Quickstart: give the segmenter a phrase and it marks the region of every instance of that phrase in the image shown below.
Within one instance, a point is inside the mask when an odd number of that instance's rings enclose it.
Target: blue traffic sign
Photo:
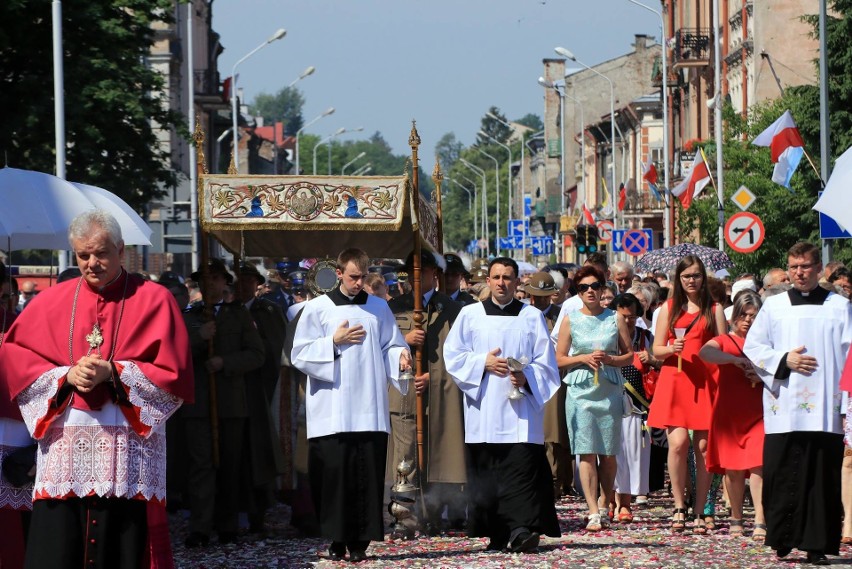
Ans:
[[[529,235],[529,220],[511,219],[507,221],[507,235],[511,237],[512,236],[520,236]]]
[[[653,249],[653,231],[650,229],[635,229],[633,230],[613,230],[612,235],[612,250],[615,252],[626,252],[632,255],[638,255],[643,253],[646,251]],[[631,232],[640,232],[644,234],[645,240],[640,240],[647,244],[644,251],[641,253],[634,253],[625,246],[625,234],[630,233]],[[634,249],[637,243],[634,243],[635,239],[631,239],[631,244]]]
[[[652,248],[652,230],[632,229],[625,232],[623,237],[622,250],[633,256],[642,255]]]
[[[845,239],[852,238],[852,235],[846,230],[841,228],[835,220],[821,212],[819,212],[820,239]],[[821,197],[822,191],[818,192],[818,196]]]
[[[532,210],[531,203],[532,201],[531,196],[525,196],[524,199],[524,216],[528,218],[532,215]]]

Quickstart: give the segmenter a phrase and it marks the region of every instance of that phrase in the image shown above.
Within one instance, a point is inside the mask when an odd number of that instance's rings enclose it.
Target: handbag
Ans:
[[[642,381],[645,394],[648,399],[652,399],[654,394],[659,376],[659,372],[652,367],[648,366],[648,370],[642,373]]]
[[[2,464],[2,473],[5,480],[15,487],[20,488],[32,483],[35,479],[35,474],[36,456],[38,444],[34,444],[27,446],[18,448],[8,453],[4,458]]]

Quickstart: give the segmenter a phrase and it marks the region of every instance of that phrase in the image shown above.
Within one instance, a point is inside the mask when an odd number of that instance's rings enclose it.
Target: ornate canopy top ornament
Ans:
[[[410,133],[409,142],[409,146],[413,148],[418,147],[422,143],[416,128],[416,121],[412,119],[412,127]]]
[[[432,176],[433,181],[437,183],[443,180],[444,176],[439,163],[438,157],[436,155],[436,160],[435,165],[433,169]]]

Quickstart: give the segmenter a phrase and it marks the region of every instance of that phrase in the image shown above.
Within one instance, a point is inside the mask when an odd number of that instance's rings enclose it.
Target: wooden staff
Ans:
[[[414,233],[413,273],[412,278],[414,309],[413,321],[416,329],[423,330],[425,319],[423,308],[421,280],[421,259],[422,249],[419,226]],[[418,469],[421,474],[421,489],[425,478],[424,468],[425,464],[424,446],[423,442],[425,416],[424,399],[422,393],[416,391],[416,434]],[[412,120],[412,126],[409,139],[409,144],[412,150],[412,207],[419,212],[419,173],[418,150],[421,140],[416,129],[416,122]],[[424,366],[424,349],[415,347],[415,375],[422,375]]]
[[[203,308],[202,321],[207,322],[215,320],[214,308],[208,296],[209,284],[209,237],[202,224],[200,228],[201,280],[201,289],[203,301]],[[209,415],[211,432],[213,467],[218,467],[220,463],[219,440],[218,403],[216,384],[216,376],[214,372],[208,372],[209,392]],[[205,163],[205,159],[203,151],[204,135],[200,125],[200,117],[197,117],[195,130],[193,136],[196,145],[198,173],[197,191],[199,207],[203,202],[203,175],[208,173]],[[215,350],[213,338],[208,340],[208,359],[215,355]]]
[[[433,169],[432,178],[435,185],[435,190],[434,199],[436,210],[437,236],[438,252],[443,257],[444,252],[443,237],[442,193],[442,183],[444,176],[441,170],[437,155],[435,165]],[[439,291],[446,293],[446,288],[445,275],[444,271],[440,271],[439,282]]]

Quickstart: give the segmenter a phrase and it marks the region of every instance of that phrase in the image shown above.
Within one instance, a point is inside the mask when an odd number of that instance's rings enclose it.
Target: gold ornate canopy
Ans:
[[[326,176],[259,176],[204,174],[200,180],[199,211],[202,227],[233,253],[250,256],[277,256],[308,257],[335,256],[344,248],[356,246],[365,250],[372,257],[404,258],[411,250],[418,229],[425,246],[440,251],[437,213],[430,203],[419,194],[414,204],[414,190],[407,176],[344,177]]]

